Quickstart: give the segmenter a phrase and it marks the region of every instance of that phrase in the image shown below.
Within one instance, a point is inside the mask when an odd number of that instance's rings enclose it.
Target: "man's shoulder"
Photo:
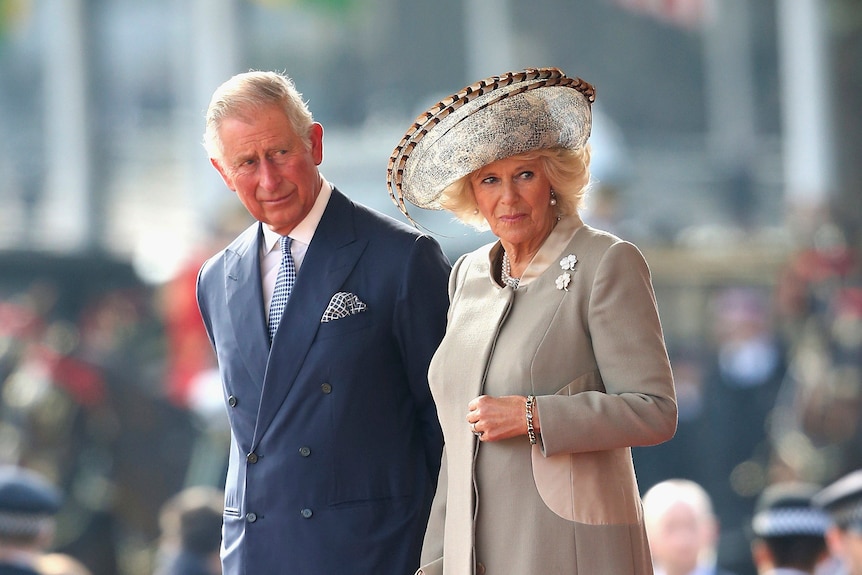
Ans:
[[[439,242],[419,229],[358,201],[347,198],[352,209],[354,225],[357,235],[373,243],[402,249],[417,243],[424,244],[440,249]]]
[[[259,232],[259,222],[254,222],[226,246],[207,259],[202,265],[199,274],[199,279],[202,279],[207,272],[217,267],[230,255],[236,257],[241,257],[244,255],[256,245],[256,239]]]
[[[358,221],[372,229],[378,230],[382,233],[390,233],[397,236],[402,235],[415,238],[424,234],[419,230],[389,215],[356,200],[351,200],[355,210],[355,215]]]

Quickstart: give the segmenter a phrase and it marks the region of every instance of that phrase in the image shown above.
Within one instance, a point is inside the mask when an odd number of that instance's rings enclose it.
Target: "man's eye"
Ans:
[[[252,173],[255,169],[257,162],[253,159],[248,159],[243,161],[236,165],[235,172],[240,175],[246,175]]]
[[[286,163],[290,159],[290,155],[288,149],[282,149],[274,151],[270,155],[270,160],[277,165],[281,165]]]

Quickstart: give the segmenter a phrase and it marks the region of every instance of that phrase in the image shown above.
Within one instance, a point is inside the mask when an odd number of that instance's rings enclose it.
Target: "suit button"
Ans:
[[[227,401],[229,406],[232,407],[236,407],[238,400],[235,396],[232,395],[228,397]]]
[[[328,383],[324,383],[321,385],[321,389],[324,394],[328,394],[331,393],[332,389],[332,385]]]
[[[256,453],[252,452],[247,455],[247,462],[251,464],[254,464],[258,462],[258,456]]]
[[[250,512],[246,514],[246,519],[249,523],[253,523],[257,521],[257,517],[256,513]]]
[[[307,457],[309,456],[311,452],[310,448],[304,446],[299,449],[299,454],[303,457]]]
[[[307,509],[302,509],[301,512],[302,517],[307,519],[311,517],[313,514],[311,509],[305,508]]]

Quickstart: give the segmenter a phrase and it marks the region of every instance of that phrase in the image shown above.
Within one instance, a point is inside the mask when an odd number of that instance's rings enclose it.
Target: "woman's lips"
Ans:
[[[524,218],[524,214],[509,214],[505,215],[498,216],[498,220],[507,223],[514,223]]]

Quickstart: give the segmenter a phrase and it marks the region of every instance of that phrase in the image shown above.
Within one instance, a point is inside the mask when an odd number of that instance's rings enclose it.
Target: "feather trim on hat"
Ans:
[[[387,180],[390,196],[405,216],[412,220],[407,210],[406,201],[425,209],[442,209],[438,201],[444,189],[459,179],[492,162],[538,149],[559,147],[578,149],[585,146],[591,132],[591,105],[596,97],[594,87],[579,78],[570,78],[557,68],[532,68],[517,72],[511,72],[479,81],[442,100],[417,117],[390,157],[387,173]]]

